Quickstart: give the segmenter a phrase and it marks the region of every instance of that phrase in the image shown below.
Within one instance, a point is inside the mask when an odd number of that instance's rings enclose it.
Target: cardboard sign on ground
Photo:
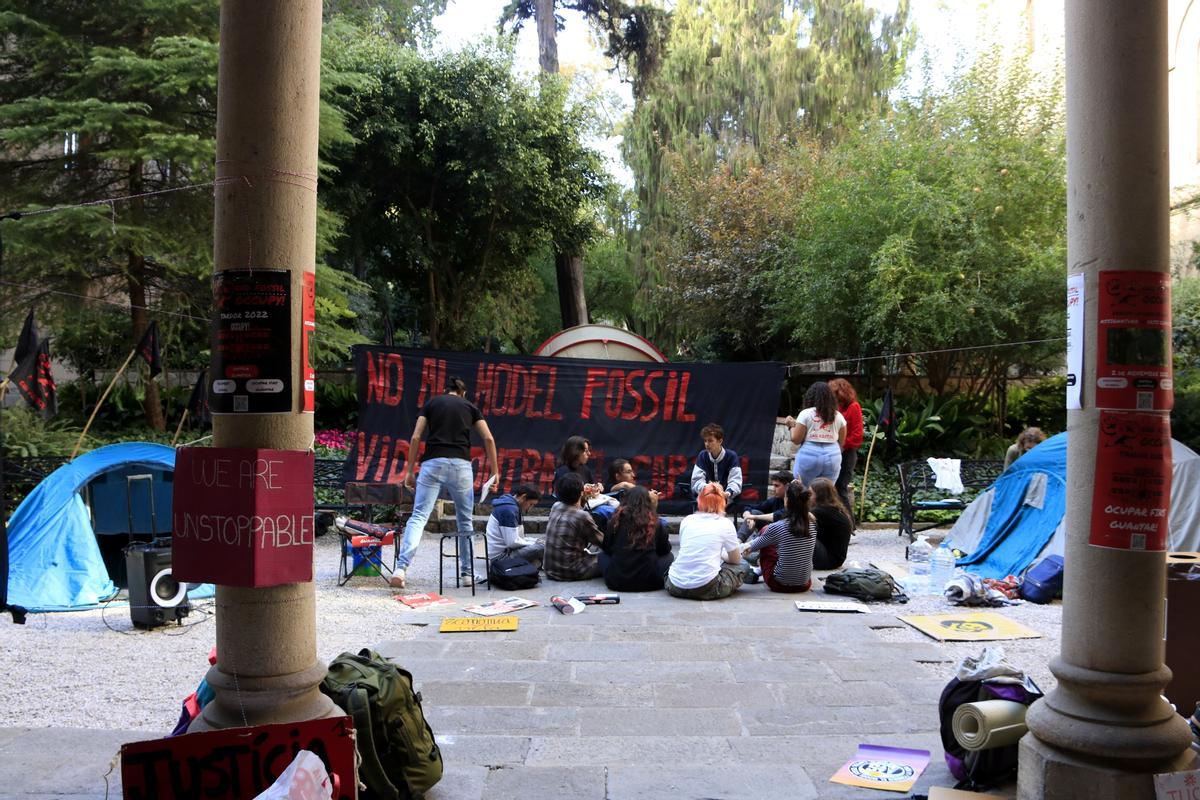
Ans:
[[[860,744],[854,757],[843,766],[829,781],[846,785],[904,793],[910,790],[930,761],[930,751],[865,744]]]
[[[931,787],[928,796],[929,800],[1005,800],[1000,795],[988,794],[983,794],[961,790],[939,787]]]
[[[898,617],[904,622],[938,641],[988,641],[1030,638],[1040,638],[1042,634],[991,611],[976,611],[935,615],[915,615]]]
[[[1162,774],[1155,774],[1154,779],[1157,800],[1192,800],[1200,797],[1200,770],[1193,770]]]
[[[490,631],[513,631],[518,629],[518,618],[514,616],[497,616],[480,618],[473,617],[465,618],[443,618],[438,632],[467,632]]]

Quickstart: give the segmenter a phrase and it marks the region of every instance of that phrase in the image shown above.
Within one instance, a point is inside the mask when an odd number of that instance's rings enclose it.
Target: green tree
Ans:
[[[514,75],[511,53],[488,47],[427,57],[374,36],[343,42],[332,59],[336,69],[362,76],[361,88],[338,97],[357,143],[332,154],[342,183],[353,188],[340,260],[355,264],[357,274],[389,283],[396,295],[422,299],[424,321],[433,346],[464,347],[529,320],[530,310],[525,300],[536,288],[530,257],[551,242],[582,248],[595,233],[594,207],[608,187],[599,157],[581,143],[593,121],[586,109],[568,102],[566,88],[559,79],[533,84]]]
[[[655,293],[674,250],[671,239],[687,222],[673,213],[680,194],[673,186],[681,167],[694,177],[723,166],[738,170],[757,163],[778,144],[800,136],[829,141],[885,108],[889,93],[901,78],[911,37],[907,21],[907,0],[900,0],[894,14],[882,15],[859,0],[680,0],[673,10],[667,47],[659,68],[638,98],[624,134],[625,157],[634,174],[638,195],[640,241],[634,257],[641,284],[641,310],[672,328]]]
[[[930,92],[912,102],[900,103],[892,115],[821,153],[797,216],[794,243],[777,268],[771,318],[807,357],[839,358],[960,348],[982,349],[921,355],[916,364],[938,394],[947,390],[954,375],[974,378],[956,388],[982,397],[994,392],[1002,420],[1005,381],[1012,364],[1032,374],[1058,363],[1062,353],[1066,210],[1064,114],[1060,79],[1035,77],[1022,62],[1004,62],[994,51],[958,77],[944,93]],[[998,343],[1046,339],[1056,341],[1011,348],[991,348]]]
[[[60,1],[12,0],[0,14],[0,30],[6,31],[6,46],[0,53],[0,125],[0,205],[11,208],[64,205],[115,196],[140,196],[134,200],[109,206],[92,206],[29,218],[9,229],[6,271],[19,285],[124,299],[130,308],[130,328],[123,347],[132,348],[148,324],[146,308],[152,297],[160,308],[201,314],[201,278],[211,253],[210,195],[193,191],[153,194],[213,180],[218,12],[214,0],[175,0],[171,3],[120,0],[100,5]],[[149,381],[145,392],[147,423],[157,431],[165,425],[156,383]],[[3,293],[17,308],[29,303],[30,290]]]

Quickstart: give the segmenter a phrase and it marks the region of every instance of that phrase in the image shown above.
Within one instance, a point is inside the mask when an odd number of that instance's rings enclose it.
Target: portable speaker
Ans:
[[[187,584],[176,581],[171,573],[171,547],[151,545],[134,545],[126,549],[126,562],[128,577],[130,616],[134,626],[140,628],[152,628],[173,621],[179,621],[190,613],[190,605],[187,595]]]

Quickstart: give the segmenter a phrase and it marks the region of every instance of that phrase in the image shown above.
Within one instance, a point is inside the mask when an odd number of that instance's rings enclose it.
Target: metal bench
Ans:
[[[906,535],[912,541],[918,532],[938,526],[944,522],[923,523],[921,527],[917,527],[916,516],[920,511],[933,511],[962,512],[975,494],[991,485],[1003,471],[1004,463],[1000,460],[960,460],[960,478],[966,491],[961,496],[954,496],[941,489],[936,488],[936,476],[925,459],[905,462],[897,465],[900,481],[900,535]]]

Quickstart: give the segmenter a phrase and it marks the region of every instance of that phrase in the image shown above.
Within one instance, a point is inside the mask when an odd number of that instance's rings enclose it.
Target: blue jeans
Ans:
[[[407,569],[419,545],[433,508],[443,487],[447,489],[454,504],[459,538],[460,574],[473,572],[473,552],[472,545],[474,497],[471,464],[468,460],[449,458],[434,458],[422,462],[416,480],[414,504],[412,514],[405,527],[400,549],[396,561],[398,569]]]
[[[807,488],[815,479],[823,477],[835,481],[839,474],[842,458],[841,448],[835,443],[824,444],[805,441],[800,448],[795,457],[793,468],[793,475],[801,480]]]

